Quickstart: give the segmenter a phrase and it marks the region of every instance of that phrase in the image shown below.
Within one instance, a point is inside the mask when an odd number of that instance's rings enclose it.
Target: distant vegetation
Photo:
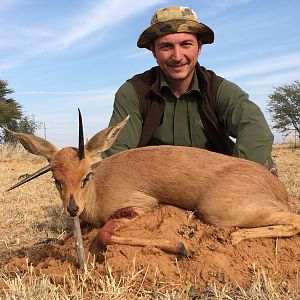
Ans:
[[[10,96],[14,91],[8,88],[8,82],[0,79],[0,127],[5,127],[10,129],[14,131],[29,133],[33,134],[37,130],[39,126],[38,122],[35,121],[34,116],[27,116],[23,113],[21,105],[14,99]],[[4,144],[6,142],[15,142],[15,140],[2,129],[0,132],[0,144]]]
[[[292,84],[279,86],[275,88],[273,93],[269,97],[268,109],[271,114],[274,124],[274,128],[286,136],[290,134],[293,131],[297,132],[300,139],[300,81],[294,81]]]

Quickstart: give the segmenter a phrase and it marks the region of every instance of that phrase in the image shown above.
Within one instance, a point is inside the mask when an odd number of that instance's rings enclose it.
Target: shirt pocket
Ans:
[[[194,111],[195,112],[190,112],[189,115],[190,120],[189,121],[191,136],[191,142],[193,147],[204,148],[205,148],[205,144],[207,143],[207,139],[204,133],[204,127],[199,113]]]

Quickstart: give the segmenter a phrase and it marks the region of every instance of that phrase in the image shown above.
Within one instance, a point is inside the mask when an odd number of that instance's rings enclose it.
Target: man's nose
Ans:
[[[182,58],[182,52],[179,46],[175,46],[173,50],[172,57],[175,61],[180,61]]]

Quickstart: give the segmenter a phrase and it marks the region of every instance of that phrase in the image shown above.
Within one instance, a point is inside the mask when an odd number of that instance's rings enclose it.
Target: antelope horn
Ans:
[[[13,186],[8,189],[7,191],[9,191],[29,181],[36,178],[45,173],[51,170],[51,166],[50,164],[45,167],[44,167],[30,175],[29,175],[25,178]]]
[[[79,160],[81,160],[85,158],[84,147],[84,142],[83,129],[82,118],[81,113],[79,108],[78,107],[79,119],[79,143],[78,150],[79,148],[78,154]]]

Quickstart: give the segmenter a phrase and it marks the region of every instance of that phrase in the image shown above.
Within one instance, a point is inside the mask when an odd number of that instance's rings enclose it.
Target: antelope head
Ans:
[[[114,126],[105,129],[95,134],[84,146],[83,128],[80,110],[79,110],[79,148],[67,147],[60,150],[54,145],[44,139],[34,135],[16,132],[6,129],[5,130],[14,136],[30,153],[47,158],[49,165],[30,175],[10,188],[9,190],[13,189],[51,170],[54,178],[55,184],[60,194],[66,214],[72,217],[79,216],[84,209],[86,200],[86,194],[90,179],[92,175],[91,165],[97,160],[101,160],[100,153],[110,148],[115,142],[118,135],[129,119],[129,115],[120,123]]]

